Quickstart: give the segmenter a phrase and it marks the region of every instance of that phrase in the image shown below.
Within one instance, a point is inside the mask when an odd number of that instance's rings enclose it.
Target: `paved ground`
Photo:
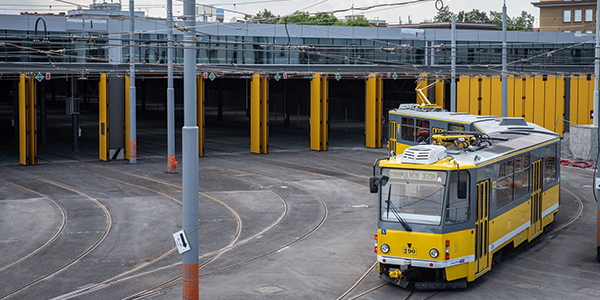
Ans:
[[[596,203],[592,195],[592,171],[565,167],[562,173],[561,207],[556,220],[538,240],[515,251],[465,290],[416,293],[383,283],[370,268],[374,265],[373,235],[376,231],[376,200],[367,187],[373,161],[386,155],[385,149],[365,149],[361,123],[332,122],[330,136],[330,150],[326,152],[309,151],[307,120],[300,120],[287,130],[273,119],[270,135],[270,155],[249,154],[249,139],[239,118],[228,116],[218,127],[214,121],[207,123],[206,157],[200,159],[200,283],[201,299],[338,299],[366,274],[365,279],[343,299],[425,298],[456,299],[599,299],[600,270],[595,262]],[[171,234],[181,229],[181,174],[166,174],[166,136],[162,125],[150,122],[153,116],[146,114],[138,129],[139,164],[132,165],[125,161],[101,162],[97,160],[96,138],[83,135],[80,152],[71,152],[68,119],[57,114],[64,124],[48,131],[48,142],[40,145],[39,166],[19,166],[14,145],[0,144],[0,299],[181,299],[181,256],[175,249]],[[81,122],[85,132],[97,129],[97,121],[91,119]]]
[[[325,152],[289,149],[265,155],[244,153],[211,155],[200,160],[200,212],[201,294],[203,299],[336,299],[349,290],[374,263],[373,236],[376,230],[376,199],[368,192],[367,185],[374,159],[385,155],[384,149],[338,148]],[[143,296],[152,299],[181,299],[181,256],[175,250],[171,234],[181,228],[181,175],[164,173],[164,159],[141,158],[135,166],[122,161],[100,162],[43,163],[35,168],[4,164],[0,173],[0,243],[3,254],[0,258],[0,298],[20,289],[6,299],[129,299]],[[479,299],[483,297],[498,299],[597,299],[600,294],[596,284],[600,278],[600,270],[595,262],[595,228],[596,204],[591,193],[592,171],[563,167],[561,208],[555,222],[539,240],[516,251],[465,290],[441,292],[433,297],[448,299]],[[386,285],[360,297],[360,299],[406,298],[412,291]],[[383,284],[374,272],[370,272],[362,283],[345,298],[350,299]],[[438,292],[415,292],[410,299],[426,298]],[[146,294],[134,296],[140,292],[154,288],[173,279],[172,283]],[[561,226],[578,216],[581,200],[583,212],[570,226]]]

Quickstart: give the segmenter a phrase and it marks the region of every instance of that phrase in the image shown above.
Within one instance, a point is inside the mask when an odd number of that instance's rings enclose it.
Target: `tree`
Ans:
[[[368,21],[364,18],[359,17],[354,19],[343,21],[338,20],[334,15],[325,13],[318,13],[313,16],[308,12],[295,11],[291,16],[281,17],[278,23],[281,24],[287,23],[287,24],[310,25],[333,26],[358,26],[367,27],[371,26]]]
[[[278,23],[281,24],[287,23],[288,24],[306,24],[304,25],[310,24],[310,14],[307,12],[296,11],[290,16],[285,16],[280,19]]]
[[[489,16],[484,12],[474,9],[469,12],[461,11],[457,14],[457,22],[485,24],[494,24],[501,28],[502,26],[502,12],[489,11]],[[512,31],[533,31],[534,16],[524,11],[522,11],[520,16],[511,18],[512,17],[507,16],[507,30]],[[449,6],[445,6],[440,10],[438,11],[436,16],[434,16],[434,22],[450,22],[452,14],[450,10]]]
[[[474,9],[469,12],[460,11],[457,16],[457,21],[465,23],[490,24],[490,20],[485,12],[479,11],[478,9]]]
[[[249,23],[272,24],[274,24],[278,23],[280,17],[275,15],[271,12],[266,9],[265,8],[263,12],[258,12],[256,16],[253,16],[247,15],[243,18]]]
[[[339,21],[339,25],[342,26],[364,27],[370,27],[373,25],[370,25],[369,21],[363,17],[357,17],[355,18],[349,19],[344,22],[343,21]]]
[[[507,31],[533,31],[533,25],[535,18],[534,16],[530,14],[525,11],[522,11],[520,16],[511,18],[512,17],[507,16]],[[502,26],[502,13],[500,12],[490,11],[490,17],[491,23],[496,24],[500,29]]]
[[[511,18],[509,23],[511,28],[513,28],[510,30],[525,31],[532,31],[533,29],[533,25],[535,18],[534,16],[530,14],[525,11],[522,11],[520,16],[519,17]]]
[[[433,21],[438,23],[445,22],[450,22],[451,20],[452,13],[448,5],[445,6],[437,12],[436,16],[434,16]]]
[[[325,13],[317,13],[316,15],[310,18],[311,20],[311,24],[314,25],[332,26],[336,25],[339,21],[334,15]]]

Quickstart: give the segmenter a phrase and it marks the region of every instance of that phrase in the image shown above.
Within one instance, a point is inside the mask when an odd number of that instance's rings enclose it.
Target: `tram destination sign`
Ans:
[[[432,181],[434,182],[439,181],[437,172],[426,171],[412,170],[391,170],[389,175],[390,179],[411,180]]]

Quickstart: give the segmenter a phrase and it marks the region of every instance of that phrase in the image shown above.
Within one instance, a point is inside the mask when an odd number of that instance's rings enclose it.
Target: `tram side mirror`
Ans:
[[[457,193],[457,197],[460,199],[466,199],[467,197],[467,182],[465,181],[459,181],[458,184]]]
[[[380,177],[371,177],[370,180],[370,192],[373,193],[377,193],[379,185],[381,184],[382,186],[387,184],[389,177],[384,175]]]
[[[370,192],[373,193],[378,193],[378,178],[375,177],[371,177],[370,180]]]

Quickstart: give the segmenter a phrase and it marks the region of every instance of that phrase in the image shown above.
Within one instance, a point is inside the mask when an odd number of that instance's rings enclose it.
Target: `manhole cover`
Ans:
[[[257,291],[263,294],[268,294],[282,292],[285,290],[281,288],[276,286],[268,286],[264,287],[261,287],[254,290]]]
[[[536,284],[526,283],[516,283],[512,285],[514,287],[526,290],[532,290],[539,289],[542,287]]]

